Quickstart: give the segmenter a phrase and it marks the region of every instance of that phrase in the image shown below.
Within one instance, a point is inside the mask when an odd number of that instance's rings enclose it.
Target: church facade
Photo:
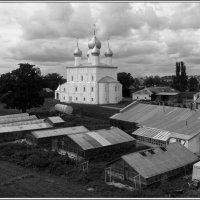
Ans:
[[[122,99],[122,86],[117,80],[117,67],[112,65],[112,59],[113,53],[110,48],[108,42],[108,47],[105,53],[106,60],[105,64],[100,62],[100,54],[101,42],[97,38],[94,30],[94,35],[88,44],[89,50],[87,53],[87,61],[85,64],[82,59],[82,51],[80,50],[77,41],[77,46],[74,52],[74,56],[75,62],[73,66],[66,67],[67,78],[67,82],[58,86],[57,90],[55,92],[55,98],[62,102],[71,103],[99,104],[114,104],[119,103]]]

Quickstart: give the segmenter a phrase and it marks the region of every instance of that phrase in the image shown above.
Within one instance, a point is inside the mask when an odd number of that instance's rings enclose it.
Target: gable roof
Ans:
[[[41,138],[52,137],[65,135],[74,134],[81,132],[84,132],[89,130],[83,126],[77,126],[73,127],[61,128],[53,129],[38,131],[32,131],[31,135],[32,134],[35,138]]]
[[[154,151],[154,154],[152,154],[147,150],[129,154],[125,155],[121,157],[126,163],[134,169],[141,175],[145,178],[149,178],[153,176],[157,175],[176,169],[195,162],[198,161],[198,157],[195,155],[185,147],[179,143],[172,143],[165,147],[166,151],[164,151],[159,147],[150,149]],[[144,152],[146,156],[142,156],[141,152]]]
[[[140,126],[144,126],[148,127],[155,128],[171,132],[173,132],[181,134],[189,135],[192,137],[199,133],[200,133],[200,110],[193,111],[188,108],[184,108],[165,106],[154,105],[148,104],[137,103],[133,103],[125,109],[123,109],[118,113],[112,116],[111,119],[114,119],[122,121],[132,122],[137,124]]]
[[[134,93],[132,94],[148,94],[150,95],[154,93],[156,94],[161,93],[179,93],[178,91],[172,88],[168,87],[148,87],[146,88],[145,88]]]
[[[92,149],[101,147],[106,146],[118,144],[133,141],[135,141],[135,139],[123,131],[118,128],[114,127],[109,128],[111,129],[104,129],[92,131],[83,132],[81,133],[68,135],[69,139],[70,138],[76,143],[84,150]]]

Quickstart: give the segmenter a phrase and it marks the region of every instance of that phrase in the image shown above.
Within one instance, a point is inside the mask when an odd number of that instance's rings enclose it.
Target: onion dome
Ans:
[[[89,49],[93,49],[95,46],[95,44],[98,49],[102,48],[101,47],[101,43],[97,38],[95,34],[95,23],[94,25],[94,35],[90,41],[89,41],[88,45]]]
[[[95,56],[99,56],[100,55],[100,51],[99,48],[97,48],[96,44],[92,50],[91,54]]]
[[[74,56],[79,57],[83,56],[82,55],[82,51],[79,49],[78,44],[78,40],[77,42],[77,46],[75,50],[74,51]]]
[[[109,41],[108,43],[108,47],[104,55],[106,56],[104,57],[112,57],[113,55],[113,53],[109,46]]]
[[[95,46],[95,42],[96,44],[96,46],[99,50],[101,47],[101,42],[97,39],[98,38],[94,35],[90,41],[89,41],[88,45],[89,49],[93,49]]]

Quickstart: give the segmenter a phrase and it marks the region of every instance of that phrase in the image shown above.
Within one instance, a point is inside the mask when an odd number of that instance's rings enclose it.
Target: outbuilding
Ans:
[[[60,117],[58,116],[54,116],[52,117],[48,117],[46,120],[48,123],[55,127],[63,127],[65,125],[65,121]]]
[[[143,185],[147,186],[160,181],[176,175],[182,173],[184,173],[191,169],[193,164],[199,160],[198,157],[182,145],[179,143],[174,143],[164,147],[158,147],[129,154],[121,156],[119,159],[115,160],[108,164],[107,168],[105,170],[105,177],[107,182],[114,181],[130,183],[136,186],[140,187]]]
[[[200,162],[198,162],[194,164],[193,167],[192,180],[199,180],[200,182]]]
[[[97,157],[102,154],[107,153],[115,151],[120,151],[131,148],[135,147],[135,139],[123,131],[117,128],[113,127],[106,129],[91,131],[82,126],[77,126],[79,127],[74,127],[62,128],[44,131],[35,131],[30,134],[26,139],[34,144],[48,148],[63,150],[69,153],[76,155],[77,157],[88,158]]]

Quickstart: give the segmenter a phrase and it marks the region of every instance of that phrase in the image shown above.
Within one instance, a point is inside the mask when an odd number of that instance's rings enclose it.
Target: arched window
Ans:
[[[86,87],[84,85],[83,87],[83,92],[87,91],[86,90]]]
[[[83,76],[81,76],[81,81],[83,81]]]
[[[73,81],[73,76],[71,76],[71,81]]]
[[[92,74],[91,79],[91,81],[94,81],[94,76]]]
[[[91,87],[91,92],[93,92],[94,91],[94,87]]]
[[[76,85],[75,87],[75,92],[79,91],[78,90],[78,87]]]

